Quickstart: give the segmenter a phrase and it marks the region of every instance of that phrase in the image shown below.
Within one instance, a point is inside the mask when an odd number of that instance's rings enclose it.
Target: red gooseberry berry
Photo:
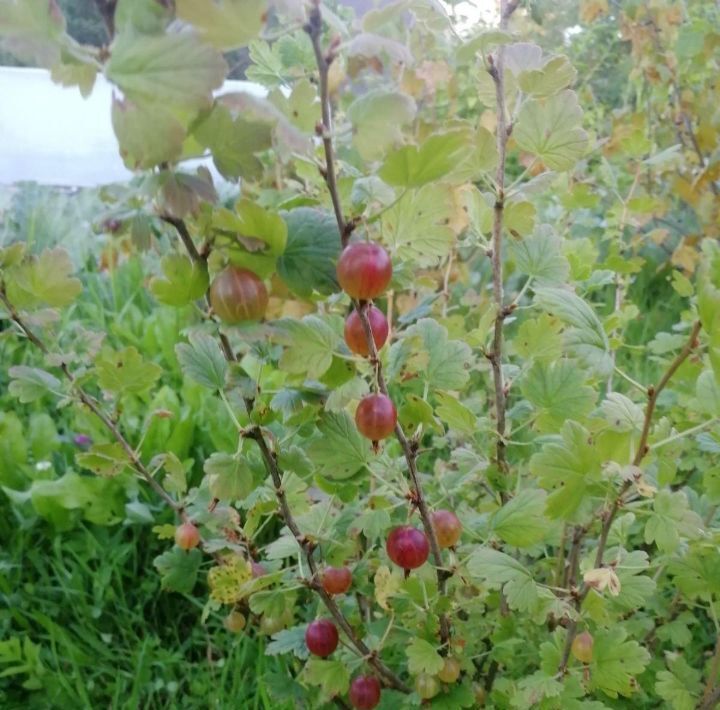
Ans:
[[[268,303],[268,292],[262,280],[252,271],[237,266],[229,265],[214,278],[210,288],[210,303],[215,314],[225,323],[234,324],[250,320],[259,320],[264,316]]]
[[[358,431],[367,438],[373,441],[378,441],[386,438],[393,433],[397,419],[396,409],[391,399],[382,393],[365,396],[360,402],[355,412],[355,421]]]
[[[358,710],[372,710],[380,703],[381,687],[378,679],[373,676],[357,676],[351,683],[349,691],[349,697],[352,707]]]
[[[351,298],[367,300],[377,297],[385,291],[392,277],[392,265],[390,257],[384,248],[378,244],[371,242],[356,242],[347,246],[340,255],[337,266],[337,276],[340,286]]]
[[[386,543],[386,550],[389,557],[395,564],[406,570],[414,569],[421,566],[428,559],[430,547],[428,539],[423,532],[414,527],[406,525],[394,528],[388,536]]]
[[[326,657],[333,653],[337,647],[339,640],[339,635],[336,627],[334,623],[327,619],[317,619],[308,625],[305,635],[306,645],[312,654],[322,657]]]
[[[345,322],[344,331],[345,340],[349,348],[353,353],[365,357],[370,355],[366,334],[357,310],[353,310],[348,316]],[[389,327],[387,319],[380,309],[372,305],[366,311],[376,349],[381,349],[387,339],[389,332]]]

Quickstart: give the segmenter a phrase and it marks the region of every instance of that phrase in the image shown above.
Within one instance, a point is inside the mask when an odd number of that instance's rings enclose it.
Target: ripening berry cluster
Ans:
[[[347,346],[355,354],[376,361],[378,352],[387,341],[390,329],[386,316],[371,301],[385,292],[392,278],[393,270],[390,256],[381,245],[371,242],[356,242],[347,246],[341,254],[337,266],[337,276],[340,286],[353,300],[355,306],[345,321],[344,335]],[[229,265],[215,277],[210,288],[210,304],[215,315],[227,324],[263,319],[268,303],[268,293],[262,280],[249,269]],[[364,396],[356,409],[355,422],[359,432],[377,447],[378,442],[391,436],[398,426],[396,406],[383,391]],[[426,533],[411,525],[403,525],[391,529],[385,542],[388,558],[407,573],[423,565],[429,557],[430,543]],[[335,651],[339,643],[339,631],[333,620],[319,617],[308,625],[305,635],[306,648],[314,655],[325,659]],[[353,679],[349,692],[350,704],[359,710],[371,710],[380,703],[381,681],[373,675],[360,675]],[[430,521],[440,548],[455,547],[462,531],[461,523],[455,514],[447,510],[437,510],[431,514]],[[446,657],[443,669],[435,676],[421,673],[416,680],[416,690],[421,698],[429,699],[439,692],[439,682],[454,683],[460,675],[460,665],[456,659]],[[329,596],[346,593],[352,587],[352,570],[344,567],[325,567],[321,577],[321,592]],[[176,529],[176,543],[182,550],[191,550],[201,543],[200,533],[194,524],[186,521]],[[224,622],[229,631],[240,632],[247,621],[239,611],[232,611]]]

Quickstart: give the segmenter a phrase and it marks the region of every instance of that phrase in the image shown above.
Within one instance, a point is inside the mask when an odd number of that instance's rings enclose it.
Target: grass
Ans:
[[[6,709],[62,708],[244,708],[258,710],[281,707],[269,697],[262,678],[268,673],[287,673],[284,660],[263,655],[263,641],[247,634],[231,635],[223,629],[219,615],[211,615],[206,626],[200,625],[201,600],[162,592],[151,560],[162,548],[147,527],[132,526],[105,528],[85,525],[60,535],[39,522],[28,528],[18,526],[9,503],[4,500],[0,506],[2,538],[6,541],[0,557],[2,572],[0,578],[2,642],[31,640],[38,660],[14,659],[7,649],[0,651],[0,706]],[[1,677],[5,672],[24,667],[22,671]]]

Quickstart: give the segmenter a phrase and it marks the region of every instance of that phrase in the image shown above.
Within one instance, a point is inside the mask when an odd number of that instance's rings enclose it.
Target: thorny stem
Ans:
[[[331,195],[342,246],[345,247],[355,226],[354,222],[345,220],[342,212],[337,184],[335,178],[333,145],[330,129],[330,108],[327,89],[329,63],[321,48],[322,19],[318,4],[314,4],[306,30],[310,36],[318,64],[323,123],[322,132],[325,151],[325,171],[326,183]],[[430,512],[425,499],[417,468],[418,447],[416,442],[408,440],[400,425],[396,423],[395,434],[405,457],[413,493],[413,502],[417,506],[431,550],[436,569],[439,595],[446,595],[446,580],[452,574],[443,567],[442,553],[431,521]],[[375,366],[375,379],[380,392],[389,397],[388,390],[367,314],[367,302],[354,301],[353,305],[358,313],[366,338],[369,351],[369,361]],[[449,620],[446,614],[442,613],[439,618],[441,644],[445,647],[449,644],[451,632]]]
[[[503,326],[508,313],[504,305],[502,246],[505,199],[505,169],[507,142],[512,131],[512,124],[507,122],[505,99],[504,64],[504,47],[500,45],[494,58],[490,57],[488,71],[495,85],[497,124],[496,140],[498,155],[498,162],[495,179],[496,195],[492,233],[492,243],[491,256],[493,283],[493,298],[496,310],[494,326],[492,349],[487,355],[492,367],[496,418],[496,463],[503,473],[508,474],[505,437],[506,425],[506,393],[502,370]],[[506,29],[510,17],[517,7],[518,0],[501,0],[500,30]]]
[[[697,339],[701,328],[701,321],[696,321],[684,346],[672,361],[656,387],[649,387],[647,391],[648,400],[646,406],[640,439],[637,450],[632,462],[633,466],[638,467],[649,451],[648,440],[653,417],[658,398],[676,372],[698,345]],[[624,496],[634,481],[630,479],[623,484],[609,509],[601,515],[603,521],[594,564],[595,568],[600,568],[603,564],[604,555],[610,530],[616,516],[624,501]],[[566,672],[571,650],[572,643],[576,635],[578,625],[577,620],[573,620],[568,627],[565,644],[557,672],[562,675]],[[591,587],[583,582],[576,595],[575,608],[578,614]],[[583,526],[581,538],[586,533],[590,526]]]
[[[326,593],[319,581],[318,568],[314,555],[316,545],[301,533],[288,504],[283,485],[283,473],[279,465],[276,454],[272,452],[262,431],[258,426],[241,433],[256,442],[266,469],[271,477],[283,520],[299,544],[312,576],[308,586],[317,592],[328,611],[347,636],[353,647],[384,680],[387,685],[403,692],[411,691],[379,658],[358,636],[332,597]],[[174,226],[190,257],[197,263],[206,263],[208,255],[199,253],[183,220],[164,216],[163,219]],[[219,332],[219,340],[224,357],[230,363],[238,361],[225,333]],[[252,413],[254,402],[253,398],[244,397],[243,401],[248,417]],[[206,298],[210,303],[208,291]]]

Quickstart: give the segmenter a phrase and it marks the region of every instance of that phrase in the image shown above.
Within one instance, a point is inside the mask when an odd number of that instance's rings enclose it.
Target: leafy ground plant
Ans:
[[[668,157],[660,138],[627,140],[633,175],[601,153],[603,137],[586,130],[577,72],[567,55],[521,40],[528,11],[516,0],[501,1],[498,27],[464,38],[440,5],[419,0],[395,1],[358,19],[318,2],[120,2],[105,15],[112,42],[101,49],[80,46],[67,35],[56,4],[1,0],[2,40],[21,57],[48,66],[57,80],[90,91],[98,71],[117,87],[111,112],[121,154],[138,176],[128,188],[107,190],[101,227],[108,240],[96,275],[58,248],[35,249],[20,237],[0,251],[0,300],[15,359],[7,386],[21,413],[55,403],[79,450],[61,477],[33,480],[28,467],[5,481],[8,497],[70,527],[74,511],[98,524],[143,514],[167,548],[152,561],[164,589],[200,599],[199,623],[222,614],[226,632],[270,637],[264,653],[284,659],[263,690],[279,706],[497,708],[714,707],[719,698],[717,468],[720,377],[716,320],[720,311],[720,250],[710,239],[696,247],[695,268],[672,273],[672,324],[658,333],[637,328],[642,313],[632,292],[658,234],[631,235],[648,201],[637,203],[645,174]],[[102,303],[86,314],[86,293],[131,268],[138,286],[112,322],[102,321]],[[247,46],[252,63],[246,75],[268,89],[264,98],[241,91],[213,97],[228,69],[222,54]],[[3,653],[28,676],[26,689],[43,692],[37,649],[10,639]],[[718,177],[701,146],[682,175],[713,195]],[[184,169],[185,159],[210,156],[219,175],[240,188],[215,188],[209,169]],[[662,38],[694,46],[681,17]],[[605,3],[582,3],[585,19],[609,14]],[[702,42],[717,42],[704,14],[696,20]],[[26,466],[30,457],[5,436],[7,453]],[[646,17],[638,7],[619,18],[640,28]],[[137,298],[153,308],[148,318],[132,318]],[[616,201],[605,215],[591,192]],[[713,208],[698,201],[693,206],[704,219]],[[24,426],[7,412],[4,426]],[[173,522],[145,500],[161,503]]]

